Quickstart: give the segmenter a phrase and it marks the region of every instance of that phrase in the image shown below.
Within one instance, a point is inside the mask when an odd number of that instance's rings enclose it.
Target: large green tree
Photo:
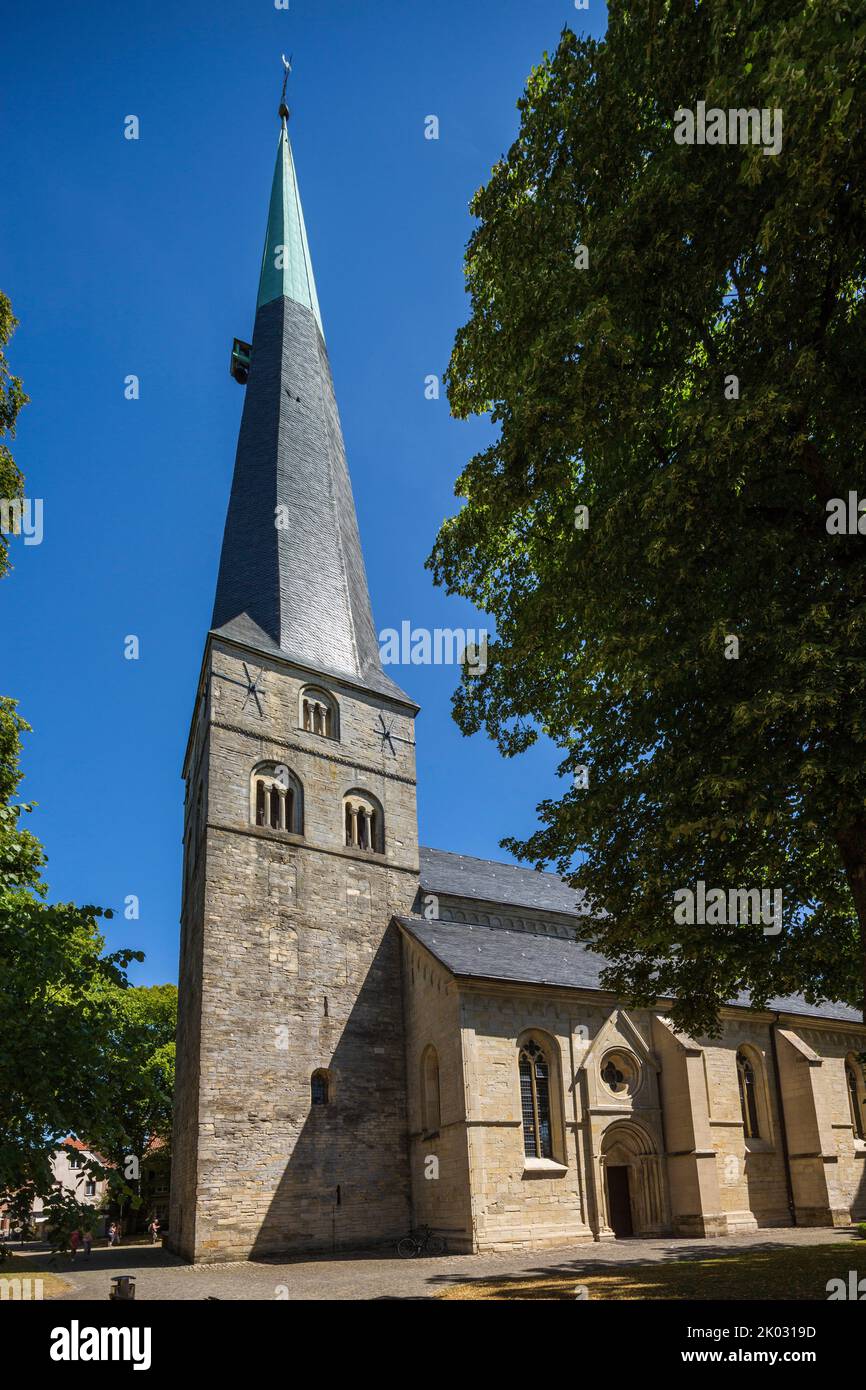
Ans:
[[[38,840],[20,823],[31,807],[14,799],[21,776],[18,763],[21,734],[27,727],[9,698],[0,701],[0,1040],[0,1199],[26,1187],[43,1195],[51,1186],[50,1158],[59,1141],[72,1133],[85,1138],[98,1133],[105,1140],[123,1135],[123,1120],[116,1107],[118,1087],[113,1081],[118,1003],[126,987],[126,966],[142,953],[124,950],[106,954],[97,919],[112,915],[94,907],[45,902],[47,889],[41,871],[46,858]]]
[[[15,799],[22,774],[19,765],[21,734],[28,729],[12,699],[0,696],[0,1199],[15,1197],[21,1207],[34,1193],[47,1194],[51,1185],[50,1156],[58,1140],[72,1133],[86,1133],[92,1125],[117,1125],[106,1079],[116,995],[126,982],[125,968],[134,953],[125,951],[107,955],[97,926],[100,910],[66,903],[48,904],[42,870],[46,858],[38,840],[22,823],[31,806]],[[0,291],[0,500],[10,502],[23,497],[24,483],[7,441],[14,437],[18,413],[27,399],[20,379],[11,372],[4,352],[16,325],[9,298]],[[8,537],[0,531],[0,578],[9,568]]]
[[[720,1004],[747,989],[757,1006],[791,991],[863,1005],[866,958],[866,542],[861,534],[829,534],[827,504],[866,484],[866,159],[866,18],[862,6],[834,0],[667,0],[611,4],[607,38],[597,44],[564,31],[557,51],[533,70],[520,105],[519,135],[471,206],[478,221],[465,260],[472,315],[457,336],[447,380],[454,415],[491,412],[496,441],[470,461],[456,487],[465,504],[441,529],[430,562],[437,580],[493,615],[496,631],[485,678],[465,679],[455,698],[456,719],[465,733],[484,728],[510,756],[545,732],[563,751],[564,792],[540,805],[540,829],[524,842],[504,841],[519,855],[569,874],[596,915],[582,933],[608,956],[607,985],[638,1003],[672,995],[681,1027],[714,1030]],[[673,896],[700,881],[710,887],[782,889],[783,930],[774,936],[755,924],[678,925]],[[702,101],[710,108],[780,110],[783,148],[775,156],[752,144],[678,144],[673,115]]]
[[[52,1186],[51,1157],[60,1140],[75,1134],[113,1159],[112,1183],[118,1194],[132,1196],[136,1189],[124,1181],[127,1154],[140,1160],[152,1138],[169,1141],[177,989],[173,985],[136,989],[128,986],[126,967],[143,954],[126,949],[108,954],[97,921],[112,912],[68,903],[49,904],[42,871],[46,858],[41,845],[23,822],[32,805],[17,800],[21,736],[28,728],[10,697],[0,697],[0,1194],[22,1218],[35,1195],[48,1196]],[[0,500],[12,501],[23,497],[23,478],[6,441],[14,436],[17,414],[27,399],[20,380],[10,370],[4,351],[16,324],[8,298],[0,292]],[[55,1196],[53,1218],[63,1230],[83,1211],[73,1194]],[[0,532],[0,577],[9,569],[7,537]]]
[[[133,1219],[140,1222],[147,1213],[142,1210],[155,1169],[170,1170],[172,1107],[175,1067],[175,1038],[177,1014],[177,989],[175,985],[129,986],[122,983],[112,991],[98,1079],[105,1103],[100,1115],[90,1121],[84,1138],[97,1157],[86,1160],[84,1168],[94,1178],[108,1179],[106,1202],[110,1210],[127,1224],[130,1212],[139,1214]],[[95,1209],[81,1200],[81,1194],[66,1192],[57,1196],[48,1217],[55,1243],[63,1249],[75,1224],[94,1226]]]

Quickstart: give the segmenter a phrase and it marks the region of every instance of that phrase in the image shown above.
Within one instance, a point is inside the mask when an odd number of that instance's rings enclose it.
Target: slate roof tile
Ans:
[[[600,977],[605,964],[604,958],[579,941],[518,930],[401,916],[397,921],[456,977],[518,982],[575,989],[601,990]],[[575,891],[556,876],[493,861],[482,860],[438,850],[420,848],[422,891],[580,918],[582,914]],[[770,1000],[771,1011],[848,1022],[863,1022],[858,1011],[840,1003],[809,1004],[799,995]],[[743,993],[731,1003],[748,1009],[750,999]]]

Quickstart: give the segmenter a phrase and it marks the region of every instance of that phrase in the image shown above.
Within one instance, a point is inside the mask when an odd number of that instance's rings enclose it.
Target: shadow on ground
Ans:
[[[844,1277],[850,1269],[866,1272],[866,1241],[853,1239],[827,1245],[799,1246],[757,1242],[731,1249],[684,1246],[668,1247],[653,1258],[571,1259],[499,1275],[433,1274],[428,1282],[444,1297],[495,1300],[541,1300],[588,1299],[729,1301],[826,1300],[829,1279]]]
[[[161,1247],[147,1244],[132,1245],[113,1247],[94,1247],[89,1259],[79,1252],[73,1260],[68,1253],[52,1254],[49,1245],[13,1247],[12,1256],[14,1273],[25,1278],[28,1272],[48,1271],[63,1276],[79,1271],[101,1269],[107,1271],[126,1271],[137,1269],[170,1267],[186,1264],[183,1260]]]

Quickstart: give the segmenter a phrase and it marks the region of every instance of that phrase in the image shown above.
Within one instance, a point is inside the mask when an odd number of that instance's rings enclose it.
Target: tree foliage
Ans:
[[[130,987],[125,968],[143,953],[124,949],[107,955],[96,922],[111,911],[44,902],[47,889],[40,872],[46,857],[37,839],[19,821],[32,807],[12,800],[20,778],[18,759],[21,733],[28,728],[9,699],[0,699],[0,1036],[0,1199],[10,1199],[18,1215],[29,1209],[35,1196],[52,1197],[51,1157],[63,1139],[74,1134],[107,1159],[107,1165],[88,1159],[80,1172],[108,1181],[113,1201],[137,1205],[140,1167],[151,1141],[160,1140],[167,1154],[170,1142],[177,998],[176,986]],[[45,1206],[53,1228],[64,1233],[92,1217],[92,1208],[72,1192]]]
[[[0,291],[0,498],[9,501],[23,496],[23,479],[5,439],[14,437],[17,416],[21,407],[28,399],[24,392],[20,379],[12,374],[8,365],[4,350],[10,340],[18,321],[14,317],[8,297]],[[7,536],[0,529],[0,578],[9,568]]]
[[[118,996],[126,988],[126,968],[132,959],[143,959],[140,952],[125,950],[104,955],[104,940],[97,927],[98,918],[112,915],[95,907],[45,902],[47,888],[41,874],[46,857],[37,839],[20,822],[32,806],[13,800],[21,775],[18,765],[21,733],[27,729],[12,700],[0,698],[0,1038],[0,1195],[30,1184],[41,1194],[50,1188],[50,1157],[59,1140],[71,1134],[116,1133],[121,1127],[110,1070]]]
[[[125,1158],[132,1155],[140,1162],[151,1140],[160,1138],[166,1150],[170,1139],[177,993],[173,985],[131,988],[125,970],[132,959],[143,960],[143,953],[126,949],[106,955],[96,921],[112,912],[65,903],[48,904],[42,872],[46,857],[38,840],[21,822],[32,807],[15,799],[22,774],[19,765],[21,735],[29,729],[11,698],[0,699],[0,1092],[0,1193],[22,1224],[35,1196],[47,1197],[50,1218],[60,1232],[70,1229],[70,1222],[93,1214],[73,1193],[52,1193],[51,1157],[60,1140],[74,1134],[108,1158],[111,1167],[104,1169],[94,1161],[86,1165],[93,1176],[108,1178],[115,1197],[135,1197],[136,1188],[128,1185]],[[27,399],[20,380],[11,374],[3,351],[16,325],[8,298],[0,292],[0,497],[9,500],[23,496],[23,478],[3,438],[14,436],[17,413]],[[8,568],[7,542],[0,535],[0,577]]]
[[[827,503],[866,483],[866,229],[864,139],[866,20],[861,7],[832,0],[710,0],[685,4],[612,4],[604,42],[583,41],[566,29],[556,52],[533,70],[520,105],[520,134],[472,203],[478,220],[465,258],[472,316],[457,335],[448,374],[450,407],[459,418],[490,411],[498,437],[469,463],[455,488],[466,504],[441,527],[430,562],[437,580],[493,615],[497,631],[484,678],[465,679],[455,698],[455,717],[466,734],[484,728],[506,755],[520,752],[543,731],[562,749],[566,791],[540,805],[540,829],[524,842],[505,841],[518,855],[568,874],[596,915],[581,933],[607,956],[606,985],[638,1003],[675,996],[678,1025],[714,1031],[720,1005],[748,989],[757,1007],[789,993],[863,1004],[866,879],[866,549],[863,536],[828,534]],[[781,109],[784,145],[776,158],[754,145],[680,145],[673,138],[674,112],[703,101],[711,107]],[[754,924],[676,925],[673,894],[702,880],[709,887],[782,889],[784,930],[775,937]],[[568,785],[580,765],[589,769],[588,787]],[[578,506],[590,509],[586,530],[575,524]],[[576,269],[577,246],[587,248],[588,268]]]
[[[114,1003],[109,1052],[106,1063],[106,1081],[112,1096],[113,1121],[104,1134],[100,1127],[92,1132],[93,1141],[104,1153],[121,1167],[128,1156],[133,1156],[141,1162],[151,1141],[158,1138],[165,1145],[170,1145],[177,1013],[177,987],[171,984],[126,988],[117,992]]]

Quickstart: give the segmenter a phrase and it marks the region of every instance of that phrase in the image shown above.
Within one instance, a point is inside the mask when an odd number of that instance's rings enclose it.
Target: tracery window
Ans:
[[[611,1091],[618,1092],[624,1090],[626,1085],[626,1080],[624,1072],[619,1069],[612,1058],[607,1061],[601,1072],[601,1076]]]
[[[742,1048],[737,1051],[736,1061],[741,1109],[745,1138],[760,1138],[760,1128],[758,1115],[757,1079],[754,1065],[746,1052]]]
[[[384,820],[381,805],[371,794],[365,791],[354,790],[344,795],[343,806],[343,819],[344,841],[347,846],[384,854]]]
[[[623,1099],[634,1094],[639,1086],[641,1078],[640,1066],[636,1059],[624,1049],[618,1049],[608,1053],[602,1058],[600,1076],[609,1091]]]
[[[254,769],[251,781],[251,819],[253,824],[259,827],[296,834],[303,835],[303,789],[297,777],[286,765],[270,762],[260,764]]]
[[[855,1138],[866,1141],[866,1122],[864,1122],[864,1087],[862,1073],[855,1058],[850,1056],[845,1063],[845,1074],[852,1124]]]
[[[521,1047],[519,1055],[519,1070],[525,1157],[534,1158],[552,1158],[552,1151],[550,1096],[550,1065],[545,1052],[533,1038]]]

